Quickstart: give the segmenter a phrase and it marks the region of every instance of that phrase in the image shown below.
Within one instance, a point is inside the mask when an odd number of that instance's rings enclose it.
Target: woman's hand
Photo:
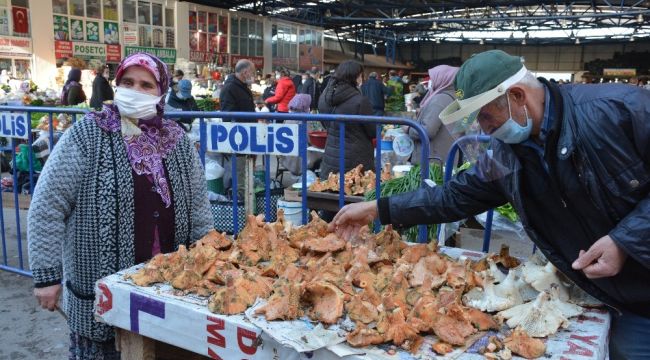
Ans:
[[[329,225],[329,230],[334,231],[345,240],[349,240],[353,236],[357,234],[362,226],[367,225],[378,216],[378,211],[376,201],[369,201],[345,205],[340,211],[339,211]]]
[[[59,284],[41,288],[34,288],[34,294],[37,299],[39,304],[42,308],[47,310],[52,311],[56,310],[57,306],[58,300],[60,296],[62,288],[61,284]]]

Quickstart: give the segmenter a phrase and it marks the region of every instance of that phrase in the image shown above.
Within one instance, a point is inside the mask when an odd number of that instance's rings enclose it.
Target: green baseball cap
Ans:
[[[461,120],[468,125],[474,121],[479,110],[484,106],[500,96],[505,94],[508,88],[523,79],[528,71],[525,67],[520,57],[510,55],[500,50],[492,50],[472,55],[460,68],[455,78],[456,100],[446,107],[440,114],[440,118],[446,126]]]

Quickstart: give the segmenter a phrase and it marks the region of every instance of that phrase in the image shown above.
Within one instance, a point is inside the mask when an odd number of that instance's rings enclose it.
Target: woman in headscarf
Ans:
[[[430,142],[429,159],[436,158],[445,161],[450,148],[453,143],[453,138],[449,132],[442,123],[439,117],[440,112],[449,104],[455,100],[454,78],[459,68],[445,65],[440,65],[428,70],[430,79],[428,85],[428,92],[422,100],[420,104],[420,109],[416,121],[425,128]],[[421,156],[421,141],[418,132],[410,127],[406,127],[405,130],[413,140],[416,146],[411,158],[412,164],[419,164],[428,160],[422,161]]]
[[[118,67],[116,74],[117,89],[113,103],[106,102],[100,112],[92,112],[65,132],[46,163],[35,190],[28,216],[28,241],[31,267],[35,284],[35,295],[42,307],[52,311],[57,308],[63,280],[63,310],[67,315],[71,333],[70,359],[119,359],[120,355],[115,349],[113,328],[93,319],[94,285],[98,279],[147,260],[157,254],[174,251],[182,244],[187,246],[202,237],[213,228],[203,170],[196,150],[180,127],[174,122],[163,118],[163,100],[170,83],[167,66],[157,58],[147,54],[137,53],[125,58]]]
[[[62,91],[61,100],[62,105],[77,105],[86,101],[86,96],[80,83],[81,77],[81,70],[77,68],[73,68],[69,71],[67,80],[65,83]]]

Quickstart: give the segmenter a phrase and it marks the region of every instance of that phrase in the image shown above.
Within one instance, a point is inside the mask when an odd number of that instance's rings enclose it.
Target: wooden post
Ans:
[[[156,341],[154,340],[126,330],[120,329],[116,329],[116,347],[121,353],[121,360],[156,360],[155,350],[156,346]]]
[[[254,169],[255,157],[252,155],[248,155],[244,158],[246,159],[245,176],[245,204],[246,214],[253,214],[255,210],[255,200],[254,177]]]

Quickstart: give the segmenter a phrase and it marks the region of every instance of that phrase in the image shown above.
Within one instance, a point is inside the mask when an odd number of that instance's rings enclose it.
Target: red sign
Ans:
[[[14,33],[18,33],[27,34],[29,33],[29,27],[28,8],[14,7],[12,8],[12,12]]]
[[[62,41],[58,40],[56,41],[55,42],[55,55],[56,59],[62,59],[71,58],[73,55],[73,47],[72,42],[68,41]]]
[[[106,61],[108,62],[119,63],[121,60],[121,49],[120,45],[114,45],[108,44],[110,45],[106,45]]]
[[[257,69],[263,69],[264,65],[264,58],[262,57],[253,56],[231,55],[231,66],[234,67],[238,61],[242,59],[246,59],[250,60],[254,64]]]
[[[99,298],[97,306],[97,315],[101,315],[107,312],[112,309],[113,304],[112,303],[112,293],[104,283],[99,283],[98,286],[102,293]]]

